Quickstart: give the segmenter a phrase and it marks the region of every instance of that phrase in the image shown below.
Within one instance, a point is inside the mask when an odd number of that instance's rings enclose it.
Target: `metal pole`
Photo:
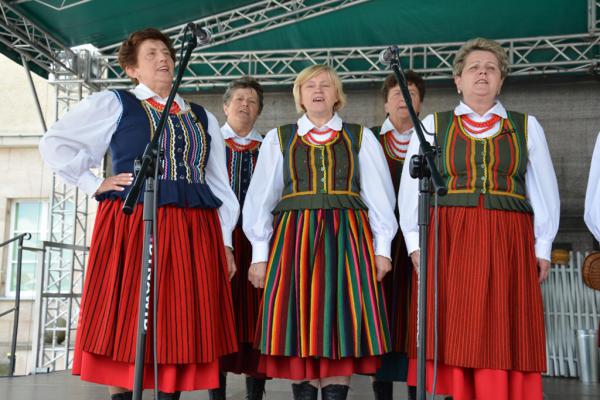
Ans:
[[[17,265],[16,288],[14,312],[13,329],[10,354],[9,375],[10,377],[14,376],[16,357],[16,346],[19,320],[20,300],[21,282],[22,262],[23,242],[24,238],[30,239],[32,235],[28,234],[20,237],[18,240]]]
[[[34,83],[32,78],[30,69],[25,57],[21,56],[22,63],[27,75],[31,90],[36,106],[41,125],[42,125],[43,132],[47,132],[47,128],[42,110]]]

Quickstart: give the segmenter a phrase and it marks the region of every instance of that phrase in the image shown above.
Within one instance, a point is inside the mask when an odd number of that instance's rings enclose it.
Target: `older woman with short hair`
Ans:
[[[428,115],[423,122],[426,131],[435,133],[440,150],[438,167],[448,186],[448,195],[439,198],[439,237],[435,239],[435,230],[432,222],[429,235],[427,335],[427,382],[431,390],[434,352],[434,240],[439,242],[438,291],[438,359],[436,392],[452,395],[455,400],[485,399],[500,400],[542,399],[541,373],[546,369],[544,322],[540,284],[549,274],[551,245],[558,229],[560,205],[556,179],[543,129],[533,116],[505,109],[498,99],[508,68],[506,52],[498,43],[485,39],[473,39],[463,45],[454,59],[454,81],[462,100],[455,110]],[[400,222],[408,250],[417,265],[419,257],[417,217],[418,181],[411,177],[405,164],[399,192]],[[409,382],[415,384],[416,330],[416,296],[411,311],[411,328],[409,332]],[[418,152],[419,141],[413,136],[407,154],[407,159]],[[425,135],[432,143],[433,135]]]
[[[233,233],[233,239],[235,263],[238,271],[231,281],[238,346],[238,352],[221,357],[220,366],[222,374],[219,389],[209,390],[209,399],[214,400],[225,400],[226,394],[227,371],[246,375],[246,400],[260,400],[263,396],[266,376],[258,371],[259,352],[253,348],[254,336],[258,319],[261,290],[254,287],[248,279],[248,270],[251,262],[252,248],[242,229],[242,219],[240,215]],[[264,100],[262,87],[256,79],[247,76],[230,82],[223,96],[223,109],[227,119],[221,130],[226,148],[226,165],[231,186],[241,206],[243,206],[249,184],[253,175],[261,143],[263,139],[256,129],[255,124],[263,108]]]
[[[295,80],[293,91],[297,110],[305,114],[295,123],[268,132],[261,147],[254,177],[250,185],[243,210],[244,230],[252,245],[252,263],[249,273],[250,280],[258,287],[264,287],[262,310],[256,340],[261,354],[261,369],[269,376],[296,380],[292,386],[295,399],[309,400],[317,398],[319,385],[324,400],[346,399],[351,375],[355,373],[374,374],[379,364],[379,357],[389,350],[389,332],[380,280],[391,269],[390,250],[397,226],[394,216],[394,190],[381,147],[370,130],[359,125],[344,122],[337,113],[344,105],[346,99],[339,78],[332,68],[316,64],[303,70]]]
[[[99,203],[91,244],[80,311],[72,372],[87,381],[109,385],[112,399],[131,399],[133,385],[143,232],[141,199],[130,216],[125,216],[120,209],[133,178],[134,159],[142,154],[154,132],[172,86],[175,52],[168,37],[154,28],[133,32],[123,43],[119,52],[120,65],[137,86],[131,90],[109,90],[90,95],[55,123],[42,138],[40,150],[45,161],[66,181],[95,196]],[[157,356],[160,399],[178,399],[181,391],[213,388],[218,386],[219,356],[236,351],[237,347],[229,280],[235,270],[231,248],[231,234],[239,215],[239,205],[229,183],[225,166],[225,150],[217,119],[199,105],[187,103],[177,94],[168,115],[167,123],[159,144],[164,153],[158,183],[157,236],[154,241],[158,259],[150,286],[158,282],[157,316],[149,309],[148,337],[153,338],[152,319],[156,320]],[[95,175],[90,169],[99,166],[107,149],[112,157],[113,176],[104,179]],[[153,388],[151,338],[147,343],[143,388]]]

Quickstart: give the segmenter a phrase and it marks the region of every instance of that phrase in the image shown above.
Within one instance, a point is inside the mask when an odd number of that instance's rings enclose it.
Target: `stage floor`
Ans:
[[[98,385],[83,382],[66,372],[58,372],[49,374],[10,378],[0,378],[0,399],[11,400],[35,400],[39,399],[50,400],[81,400],[85,399],[98,400],[108,399],[109,397],[105,388]],[[600,398],[600,384],[583,384],[575,379],[551,378],[544,378],[544,400],[570,400],[574,399],[589,400],[596,400]],[[362,376],[353,376],[349,400],[373,400],[369,378]],[[287,400],[292,399],[289,381],[277,380],[268,381],[266,400]],[[229,373],[228,378],[227,398],[233,400],[244,400],[245,383],[243,378]],[[207,391],[200,391],[184,393],[181,398],[188,400],[203,400],[208,399]],[[407,399],[406,392],[404,384],[396,384],[394,399]],[[144,399],[152,399],[152,393],[148,391],[144,394]],[[439,395],[435,399],[442,399]]]

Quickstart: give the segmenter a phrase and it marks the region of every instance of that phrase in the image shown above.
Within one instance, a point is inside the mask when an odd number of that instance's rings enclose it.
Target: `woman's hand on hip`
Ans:
[[[128,186],[132,184],[133,180],[133,173],[121,173],[116,175],[109,177],[103,180],[101,184],[96,191],[94,195],[96,196],[108,191],[123,191]]]

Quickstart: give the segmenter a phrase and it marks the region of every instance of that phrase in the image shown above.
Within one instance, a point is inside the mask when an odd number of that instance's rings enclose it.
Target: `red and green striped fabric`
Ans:
[[[257,333],[257,341],[261,353],[275,356],[343,358],[379,355],[389,351],[390,339],[382,288],[376,277],[372,236],[366,212],[362,210],[344,209],[328,210],[291,210],[276,215],[273,244],[267,271],[261,316],[261,325]]]

